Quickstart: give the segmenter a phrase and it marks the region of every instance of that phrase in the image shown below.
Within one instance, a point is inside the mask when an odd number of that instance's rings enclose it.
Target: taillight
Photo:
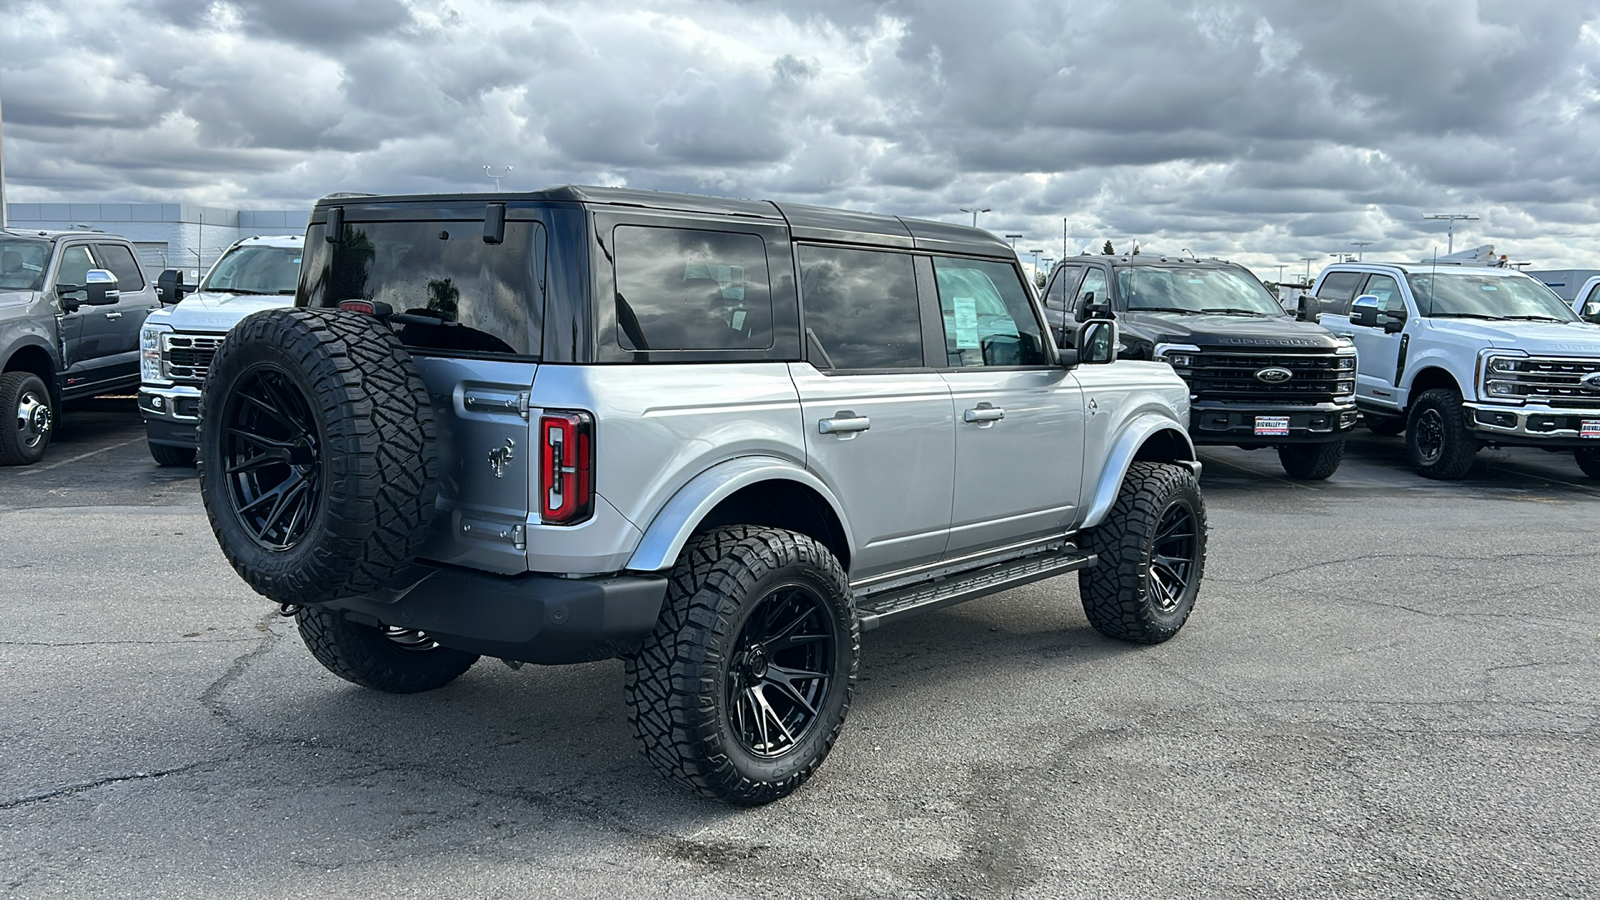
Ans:
[[[574,411],[547,411],[539,420],[540,465],[539,508],[541,519],[545,524],[575,524],[589,518],[593,510],[593,418],[589,413]]]

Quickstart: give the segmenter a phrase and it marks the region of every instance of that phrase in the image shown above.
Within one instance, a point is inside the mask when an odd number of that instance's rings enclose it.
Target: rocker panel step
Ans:
[[[877,594],[857,601],[858,620],[862,631],[874,630],[885,622],[902,616],[952,605],[1094,565],[1099,560],[1095,554],[1083,552],[1069,544],[1060,552],[1033,556],[997,564],[896,591]]]

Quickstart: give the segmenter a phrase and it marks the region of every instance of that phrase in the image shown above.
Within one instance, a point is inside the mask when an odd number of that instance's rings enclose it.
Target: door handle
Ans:
[[[105,313],[105,317],[112,320],[119,319],[123,316],[123,313],[115,311],[110,311]]]
[[[844,434],[864,431],[870,429],[870,418],[865,416],[857,416],[851,411],[841,411],[832,418],[819,420],[819,433],[824,434]]]
[[[986,406],[965,410],[963,417],[965,423],[987,423],[1002,420],[1005,416],[1004,409]]]

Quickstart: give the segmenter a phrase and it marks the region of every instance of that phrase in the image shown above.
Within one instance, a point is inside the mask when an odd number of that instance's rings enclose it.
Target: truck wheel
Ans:
[[[1178,465],[1144,462],[1132,463],[1105,522],[1090,533],[1084,548],[1099,555],[1099,565],[1079,572],[1079,589],[1084,610],[1093,628],[1110,638],[1155,645],[1176,635],[1191,614],[1203,573],[1206,545],[1206,513],[1196,477]]]
[[[196,458],[196,452],[194,448],[180,447],[152,443],[148,443],[150,454],[159,467],[172,467],[191,466],[195,464]]]
[[[1362,413],[1362,418],[1368,429],[1375,434],[1382,436],[1396,436],[1404,432],[1407,426],[1406,418],[1401,416],[1378,416]]]
[[[1574,452],[1577,463],[1584,474],[1593,479],[1600,479],[1600,448],[1576,448]]]
[[[479,659],[479,655],[440,646],[424,632],[387,626],[377,627],[356,623],[327,608],[299,607],[295,619],[302,639],[315,658],[332,673],[357,685],[389,693],[417,693],[442,687],[462,675]]]
[[[694,537],[677,560],[659,622],[638,653],[625,660],[626,703],[630,725],[643,753],[659,771],[711,798],[750,807],[777,800],[801,786],[824,761],[840,730],[852,698],[859,654],[859,630],[845,573],[830,552],[808,536],[771,528],[732,525]]]
[[[10,414],[0,421],[0,466],[29,465],[42,459],[51,437],[54,414],[48,389],[39,377],[27,371],[12,371],[0,375],[0,415]]]
[[[417,551],[434,505],[438,467],[434,418],[429,396],[409,355],[392,330],[376,318],[343,311],[280,309],[254,314],[232,329],[215,354],[203,391],[198,456],[202,499],[220,546],[235,570],[258,592],[279,603],[305,605],[374,591],[406,566]]]
[[[1281,445],[1278,449],[1280,461],[1287,474],[1292,478],[1300,480],[1322,480],[1331,476],[1339,468],[1346,441],[1339,439],[1325,443]]]
[[[1412,405],[1407,424],[1406,447],[1417,472],[1425,477],[1443,480],[1457,480],[1466,476],[1473,466],[1479,445],[1467,429],[1465,412],[1460,395],[1454,388],[1435,388],[1423,392]]]

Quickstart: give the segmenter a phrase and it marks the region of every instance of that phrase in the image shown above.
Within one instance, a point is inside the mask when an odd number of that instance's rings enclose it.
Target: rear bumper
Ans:
[[[1292,406],[1248,405],[1199,401],[1192,405],[1189,430],[1191,437],[1197,445],[1268,446],[1301,443],[1323,443],[1344,437],[1357,425],[1358,415],[1353,401],[1345,404],[1331,403]],[[1258,434],[1258,418],[1287,418],[1287,434]]]
[[[623,575],[575,580],[544,575],[503,576],[458,567],[418,567],[421,576],[412,586],[395,592],[391,598],[372,596],[345,598],[325,604],[359,622],[423,630],[444,646],[504,659],[543,664],[577,663],[612,658],[636,651],[655,626],[668,588],[667,578],[653,575]]]

